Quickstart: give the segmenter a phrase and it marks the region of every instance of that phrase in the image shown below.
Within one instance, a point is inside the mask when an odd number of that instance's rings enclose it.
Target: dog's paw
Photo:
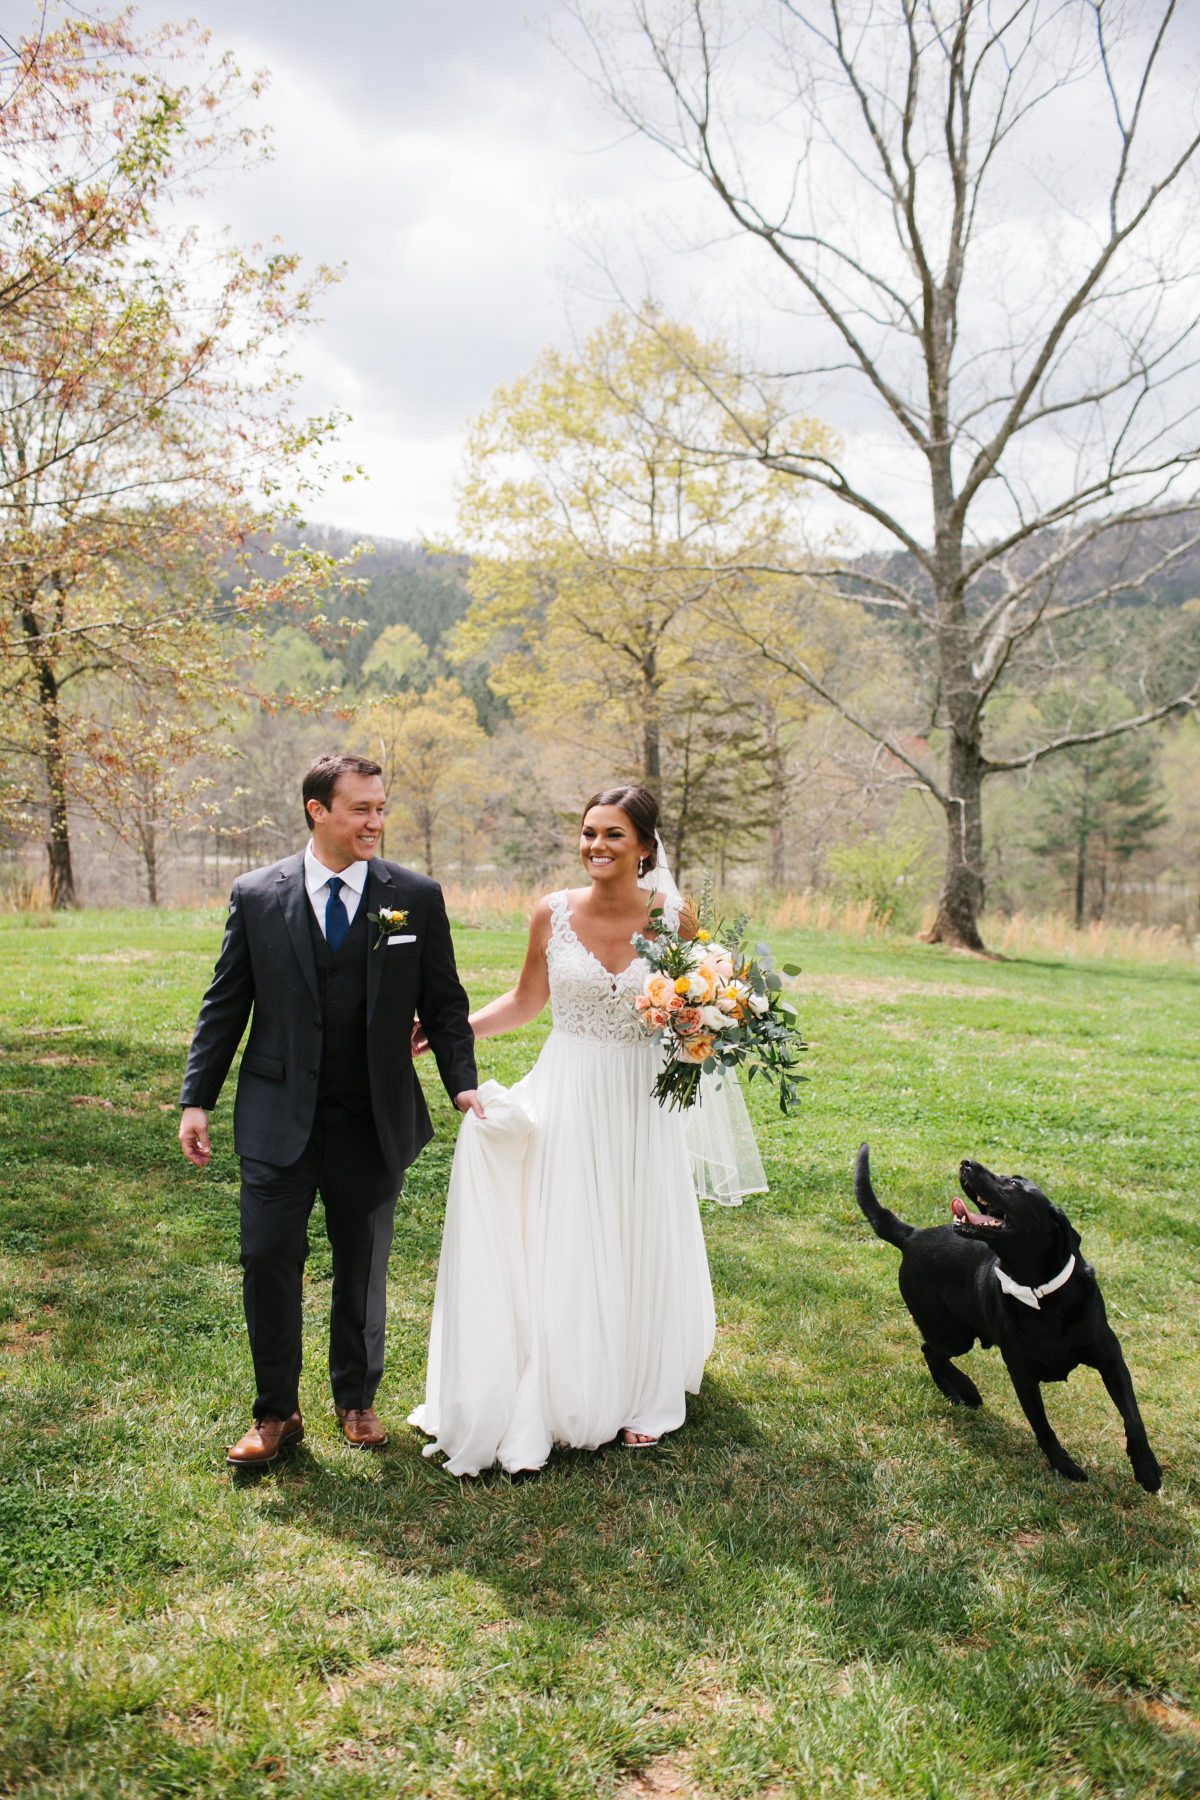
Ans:
[[[1132,1459],[1133,1472],[1136,1480],[1147,1492],[1156,1493],[1162,1488],[1162,1473],[1160,1465],[1153,1454]]]
[[[1068,1456],[1064,1453],[1059,1456],[1050,1458],[1051,1464],[1057,1473],[1070,1480],[1078,1482],[1086,1482],[1088,1477],[1085,1471]]]

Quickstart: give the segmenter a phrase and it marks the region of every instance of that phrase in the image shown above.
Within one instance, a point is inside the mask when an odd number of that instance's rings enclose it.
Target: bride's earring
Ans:
[[[639,878],[645,873],[647,863],[647,859],[644,855],[639,857],[637,874]]]

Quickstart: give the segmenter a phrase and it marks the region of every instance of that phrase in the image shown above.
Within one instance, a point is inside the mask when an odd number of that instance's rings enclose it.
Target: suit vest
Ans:
[[[370,1102],[367,1031],[367,899],[364,891],[344,942],[336,953],[331,952],[309,901],[306,906],[315,959],[323,1027],[322,1057],[317,1097],[335,1098],[343,1105],[369,1110]]]

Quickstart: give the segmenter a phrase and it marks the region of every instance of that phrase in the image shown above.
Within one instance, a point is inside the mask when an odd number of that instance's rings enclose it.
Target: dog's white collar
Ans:
[[[1065,1285],[1075,1269],[1076,1257],[1072,1254],[1063,1270],[1048,1282],[1035,1288],[1016,1283],[1008,1276],[997,1262],[996,1274],[1003,1292],[1035,1310],[1040,1310],[1040,1300]]]

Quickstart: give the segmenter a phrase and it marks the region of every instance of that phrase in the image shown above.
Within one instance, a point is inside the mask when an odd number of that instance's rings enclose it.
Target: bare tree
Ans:
[[[1185,557],[1200,540],[1197,495],[1200,315],[1195,203],[1200,132],[1175,0],[1137,10],[1114,0],[780,0],[723,9],[718,0],[629,0],[622,25],[577,3],[572,58],[630,125],[705,181],[730,221],[767,258],[775,298],[795,316],[804,353],[763,381],[758,413],[737,412],[741,454],[792,478],[859,521],[859,547],[890,547],[871,562],[832,558],[822,573],[835,592],[902,622],[927,674],[928,714],[919,733],[945,753],[921,754],[883,713],[861,712],[803,659],[785,631],[762,637],[759,648],[878,742],[944,809],[948,847],[933,940],[982,949],[984,780],[999,771],[1028,767],[1072,745],[1120,735],[1198,702],[1200,670],[1175,668],[1173,682],[1150,683],[1119,719],[995,752],[984,729],[989,703],[1003,682],[1016,680],[1048,630],[1138,590]],[[854,409],[855,428],[841,452],[795,446],[778,396],[780,376],[814,410],[831,401]]]

